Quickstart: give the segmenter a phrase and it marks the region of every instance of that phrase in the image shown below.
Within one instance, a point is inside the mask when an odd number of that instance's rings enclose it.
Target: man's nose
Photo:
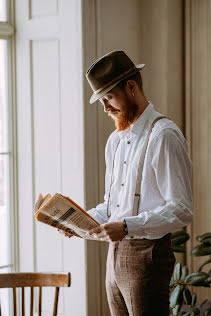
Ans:
[[[104,112],[108,112],[110,108],[110,106],[108,102],[109,101],[104,101]]]

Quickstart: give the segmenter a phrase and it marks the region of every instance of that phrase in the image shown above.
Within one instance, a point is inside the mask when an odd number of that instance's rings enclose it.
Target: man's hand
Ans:
[[[58,232],[69,238],[73,237],[74,235],[70,233],[68,233],[62,230],[58,229],[56,230],[60,231]]]
[[[88,235],[94,235],[98,238],[102,240],[109,241],[118,241],[123,239],[126,235],[126,233],[124,227],[124,222],[122,221],[118,221],[114,222],[110,222],[105,224],[103,224],[93,229],[88,232]]]

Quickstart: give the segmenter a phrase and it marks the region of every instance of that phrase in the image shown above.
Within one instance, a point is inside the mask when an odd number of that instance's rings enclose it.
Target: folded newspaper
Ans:
[[[62,195],[57,193],[52,196],[48,193],[45,197],[40,193],[35,204],[34,209],[34,214],[36,219],[41,222],[61,230],[68,233],[72,233],[73,235],[78,237],[87,239],[96,240],[93,236],[87,236],[86,233],[91,229],[96,227],[100,224],[84,210],[68,197]]]

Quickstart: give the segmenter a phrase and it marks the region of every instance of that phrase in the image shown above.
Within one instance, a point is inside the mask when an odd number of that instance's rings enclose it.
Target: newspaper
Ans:
[[[74,236],[87,239],[95,240],[99,240],[92,236],[88,236],[87,233],[90,229],[96,228],[100,224],[84,210],[72,200],[69,198],[57,193],[52,196],[48,193],[44,198],[41,193],[40,193],[35,204],[34,209],[34,214],[36,219],[41,222],[51,226],[59,229],[68,233],[72,233]]]

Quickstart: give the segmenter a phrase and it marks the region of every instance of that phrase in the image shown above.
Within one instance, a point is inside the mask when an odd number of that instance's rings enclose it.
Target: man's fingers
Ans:
[[[97,234],[97,237],[100,238],[105,238],[107,235],[105,230],[102,230],[101,232]]]
[[[72,233],[68,233],[62,230],[58,229],[57,229],[59,232],[60,233],[63,235],[65,235],[65,236],[70,238],[71,237],[74,235]]]
[[[104,225],[100,225],[100,226],[95,227],[97,228],[91,229],[90,232],[89,230],[87,234],[90,235],[94,234],[98,234],[104,229]]]
[[[74,235],[70,233],[65,233],[65,236],[70,238],[71,237]]]

